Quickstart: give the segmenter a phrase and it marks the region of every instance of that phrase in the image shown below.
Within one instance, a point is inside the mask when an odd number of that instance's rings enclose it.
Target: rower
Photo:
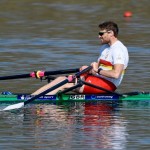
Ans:
[[[117,24],[111,21],[109,21],[99,24],[99,36],[100,42],[102,45],[100,48],[100,55],[97,61],[92,63],[91,62],[92,69],[87,73],[79,77],[84,81],[88,82],[91,84],[98,86],[100,86],[110,91],[115,91],[121,83],[125,72],[126,67],[127,69],[129,59],[128,52],[127,48],[124,46],[122,42],[118,40],[118,35],[119,29]],[[75,91],[79,93],[90,93],[95,94],[100,93],[104,93],[107,91],[102,90],[86,85],[83,84],[82,86],[77,88]],[[36,95],[62,81],[67,78],[64,76],[62,76],[57,78],[50,83],[44,86],[33,93],[31,94]],[[74,86],[74,83],[68,83],[54,90],[47,94],[55,94],[59,91],[63,91],[63,90]],[[84,69],[88,66],[83,66],[79,69],[82,70]]]

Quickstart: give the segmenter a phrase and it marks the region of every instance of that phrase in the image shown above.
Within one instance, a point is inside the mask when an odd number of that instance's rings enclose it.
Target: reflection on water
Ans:
[[[68,68],[77,68],[84,64],[88,65],[97,59],[99,50],[98,30],[97,25],[106,20],[112,20],[118,23],[120,28],[120,40],[129,48],[130,62],[123,83],[118,90],[119,93],[135,91],[149,91],[150,86],[149,81],[150,75],[149,58],[150,54],[149,47],[149,36],[150,32],[149,27],[149,0],[137,1],[134,0],[130,1],[128,0],[124,1],[116,0],[116,2],[103,0],[71,1],[62,0],[40,1],[32,0],[28,1],[22,0],[23,1],[13,0],[14,1],[0,0],[0,62],[1,76],[29,73],[35,70],[52,70]],[[11,112],[0,113],[0,149],[43,149],[47,150],[52,149],[93,149],[143,149],[150,147],[149,132],[148,123],[149,125],[149,108],[147,104],[134,105],[130,103],[119,106],[118,111],[114,111],[111,107],[103,104],[95,105],[72,105],[67,106],[44,105],[28,107],[18,112]],[[35,79],[22,79],[18,80],[1,81],[0,91],[6,91],[30,93],[45,84],[45,81],[41,82]],[[127,10],[133,11],[133,17],[124,19],[123,14]]]
[[[0,131],[1,135],[0,142],[0,148],[5,149],[11,147],[20,149],[23,147],[27,149],[40,149],[59,148],[68,150],[72,148],[78,148],[83,149],[87,148],[92,149],[127,149],[127,147],[135,148],[144,146],[149,145],[149,133],[147,124],[149,123],[149,107],[140,104],[135,102],[132,104],[123,102],[121,106],[116,103],[106,103],[102,102],[88,103],[81,103],[77,102],[67,103],[66,102],[62,105],[47,104],[31,105],[23,109],[17,111],[7,112],[1,112],[0,123]],[[140,140],[140,143],[134,144],[136,140]],[[10,144],[8,145],[7,140]]]
[[[114,106],[106,103],[85,103],[87,104],[81,103],[71,103],[65,106],[63,104],[62,106],[50,105],[33,105],[29,108],[24,109],[24,112],[18,112],[10,114],[10,113],[3,114],[3,117],[0,118],[1,121],[5,121],[5,130],[1,135],[1,139],[4,135],[6,141],[12,142],[12,135],[19,143],[18,148],[22,146],[26,148],[30,147],[31,148],[35,148],[31,144],[34,140],[34,146],[38,148],[38,149],[43,148],[43,145],[47,150],[50,145],[52,149],[53,148],[57,148],[58,146],[65,149],[70,149],[71,147],[82,148],[86,147],[98,149],[101,148],[109,148],[113,149],[124,148],[126,143],[126,137],[127,135],[126,130],[126,126],[127,122],[123,116],[119,116],[115,110]],[[11,125],[13,125],[13,133],[8,136],[9,132]],[[29,137],[33,140],[28,141],[28,145],[25,144],[26,138],[30,138]],[[1,147],[6,148],[8,144],[4,143]],[[13,120],[9,121],[10,117]],[[2,123],[0,125],[2,128]],[[16,147],[16,145],[13,146]]]

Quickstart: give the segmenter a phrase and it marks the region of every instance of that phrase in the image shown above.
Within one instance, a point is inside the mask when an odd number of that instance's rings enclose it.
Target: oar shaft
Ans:
[[[44,74],[45,76],[50,75],[62,74],[75,73],[79,71],[79,68],[75,68],[77,69],[69,69],[65,70],[51,71],[45,71]]]
[[[17,74],[19,75],[6,76],[0,77],[0,80],[4,80],[15,79],[27,78],[31,77],[30,74],[19,74],[21,75]]]
[[[74,73],[79,71],[79,68],[74,68],[76,69],[67,69],[63,70],[49,71],[42,72],[43,75],[44,73],[44,76],[51,75],[63,74]],[[26,74],[20,74],[16,75],[6,76],[0,77],[0,80],[4,80],[17,79],[25,78],[36,77],[36,73],[34,72]]]
[[[121,96],[123,95],[116,92],[111,91],[99,86],[91,84],[92,83],[86,82],[82,80],[81,82],[86,85],[97,89],[102,90],[109,93],[119,95],[117,96]]]
[[[25,105],[40,97],[58,88],[59,87],[60,87],[69,82],[68,79],[65,79],[65,80],[61,82],[46,90],[37,95],[36,95],[30,99],[24,102],[24,106]]]

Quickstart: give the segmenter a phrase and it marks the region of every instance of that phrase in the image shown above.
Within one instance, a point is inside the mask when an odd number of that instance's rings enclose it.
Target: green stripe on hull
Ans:
[[[125,101],[148,101],[146,100],[150,101],[150,93],[143,94],[141,93],[137,95],[130,95],[132,96],[128,95],[127,97],[121,97],[120,100]]]

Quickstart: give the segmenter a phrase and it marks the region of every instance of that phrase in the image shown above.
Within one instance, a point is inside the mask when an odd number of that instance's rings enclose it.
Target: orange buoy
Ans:
[[[127,11],[125,12],[124,13],[124,17],[131,17],[132,16],[132,12],[128,11]]]

